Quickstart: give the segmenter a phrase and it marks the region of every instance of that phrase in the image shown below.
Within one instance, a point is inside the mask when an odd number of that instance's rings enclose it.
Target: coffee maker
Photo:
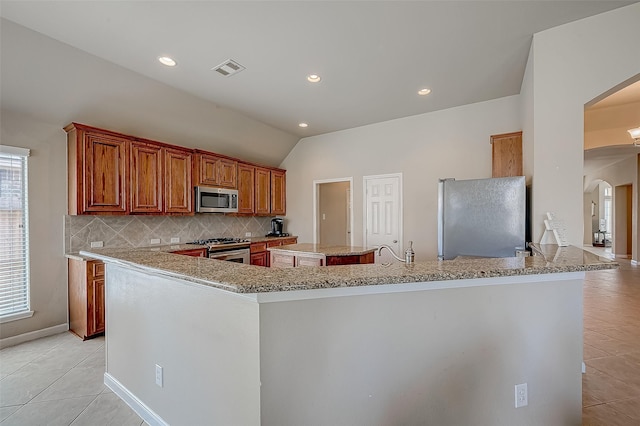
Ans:
[[[288,234],[283,232],[283,224],[284,220],[281,218],[273,218],[271,221],[271,232],[265,236],[267,236],[284,237],[290,235]]]

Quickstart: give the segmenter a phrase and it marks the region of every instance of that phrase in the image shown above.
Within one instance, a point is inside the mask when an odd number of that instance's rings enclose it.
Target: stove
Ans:
[[[221,237],[219,238],[201,239],[186,243],[189,244],[194,244],[207,246],[208,250],[208,257],[214,259],[230,261],[249,264],[250,260],[250,241],[245,239],[225,237]]]

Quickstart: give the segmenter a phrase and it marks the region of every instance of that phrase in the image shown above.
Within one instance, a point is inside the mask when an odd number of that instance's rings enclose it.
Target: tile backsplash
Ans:
[[[91,248],[91,242],[103,241],[103,247],[116,248],[132,248],[152,245],[151,240],[160,240],[160,244],[170,244],[173,238],[179,238],[180,244],[199,239],[217,237],[244,237],[248,231],[253,236],[263,236],[270,231],[270,217],[235,217],[218,214],[198,214],[194,216],[99,216],[65,215],[65,253],[72,253]]]

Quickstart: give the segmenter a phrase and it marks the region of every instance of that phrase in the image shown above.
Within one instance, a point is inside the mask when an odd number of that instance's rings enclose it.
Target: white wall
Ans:
[[[522,94],[524,117],[522,122],[534,124],[525,141],[525,153],[533,150],[531,170],[533,175],[533,204],[532,208],[533,240],[539,240],[543,233],[543,219],[546,211],[555,211],[559,218],[566,221],[569,241],[573,244],[580,245],[583,239],[582,209],[583,181],[582,177],[584,122],[584,105],[588,102],[622,82],[628,80],[640,72],[640,55],[630,53],[637,51],[640,38],[640,2],[632,5],[554,28],[535,34],[527,72],[529,76]]]
[[[67,264],[63,250],[63,222],[67,207],[66,198],[66,138],[64,132],[59,125],[35,120],[25,116],[0,110],[1,125],[0,132],[2,144],[30,149],[31,154],[28,160],[29,241],[30,257],[30,290],[31,308],[34,312],[33,317],[2,324],[0,328],[0,338],[4,338],[56,326],[67,324]]]
[[[362,244],[363,214],[362,176],[402,172],[404,192],[404,241],[413,240],[417,260],[435,259],[437,255],[437,186],[439,178],[454,177],[458,179],[485,178],[491,176],[491,135],[521,130],[519,95],[375,124],[338,132],[302,139],[280,165],[287,170],[287,212],[288,232],[299,236],[299,242],[313,242],[313,180],[353,177],[354,241],[356,245]]]

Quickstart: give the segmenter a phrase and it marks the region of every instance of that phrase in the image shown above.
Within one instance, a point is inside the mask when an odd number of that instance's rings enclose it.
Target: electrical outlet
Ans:
[[[180,242],[180,238],[178,237],[172,237],[170,241],[172,243],[178,243]]]
[[[162,240],[158,239],[151,239],[150,242],[150,244],[160,244],[160,241]]]
[[[155,379],[156,385],[160,386],[158,387],[163,387],[163,369],[160,365],[156,364],[155,367]]]
[[[245,237],[251,237],[252,233],[250,232],[246,232],[245,235]]]
[[[95,242],[91,242],[90,245],[91,248],[102,248],[103,246],[103,241],[93,241]]]
[[[527,383],[515,385],[515,408],[523,407],[528,405],[528,394]]]

